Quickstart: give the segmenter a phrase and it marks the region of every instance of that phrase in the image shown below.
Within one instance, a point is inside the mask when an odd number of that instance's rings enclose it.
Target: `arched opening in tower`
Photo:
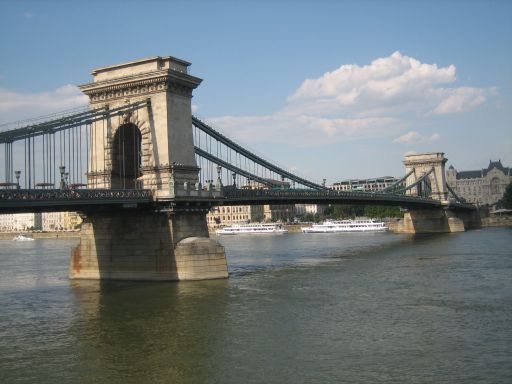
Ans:
[[[112,189],[135,189],[137,186],[137,179],[141,174],[141,132],[135,124],[129,123],[120,126],[114,135],[112,151]]]

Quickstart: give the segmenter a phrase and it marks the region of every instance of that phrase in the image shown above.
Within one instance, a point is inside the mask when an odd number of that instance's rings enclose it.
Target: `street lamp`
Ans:
[[[236,187],[236,173],[232,173],[233,183],[233,187],[237,188]]]
[[[17,182],[17,189],[20,189],[20,185],[19,182],[21,174],[21,171],[17,170],[16,172],[15,170],[15,175]]]
[[[222,182],[221,177],[222,167],[219,165],[218,164],[216,168],[217,170],[217,187],[219,190],[222,186]]]
[[[217,181],[219,182],[221,181],[221,177],[222,167],[219,165],[218,164],[216,168],[217,172],[217,177],[218,175]]]
[[[61,175],[60,185],[60,189],[65,189],[66,187],[65,178],[64,180],[65,174],[65,166],[59,166],[60,175]]]

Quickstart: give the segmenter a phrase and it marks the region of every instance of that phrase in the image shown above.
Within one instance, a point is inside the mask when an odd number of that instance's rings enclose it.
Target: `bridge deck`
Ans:
[[[206,193],[198,197],[182,196],[171,198],[154,198],[152,190],[63,189],[8,189],[0,191],[0,213],[42,212],[49,211],[86,211],[102,209],[120,209],[124,208],[155,209],[164,209],[169,206],[184,205],[200,205],[204,206],[227,205],[297,204],[348,204],[371,205],[388,205],[419,209],[437,208],[443,206],[438,200],[416,197],[377,193],[329,191],[283,190],[259,189],[253,190],[230,189],[226,188],[222,197],[212,197]],[[461,210],[474,210],[474,206],[467,204],[453,203],[448,207]]]

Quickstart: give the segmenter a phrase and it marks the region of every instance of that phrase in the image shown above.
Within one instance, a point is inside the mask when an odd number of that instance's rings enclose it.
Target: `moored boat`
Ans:
[[[19,235],[15,237],[14,236],[13,241],[34,241],[34,239],[33,238],[21,235]]]
[[[371,219],[365,220],[331,220],[325,221],[319,224],[314,224],[310,227],[301,227],[302,233],[325,233],[348,232],[359,232],[382,231],[386,231],[388,228],[384,222],[378,221]]]
[[[254,223],[250,224],[235,224],[216,230],[216,234],[226,235],[245,234],[281,234],[286,233],[289,231],[283,228],[282,224],[270,223]]]

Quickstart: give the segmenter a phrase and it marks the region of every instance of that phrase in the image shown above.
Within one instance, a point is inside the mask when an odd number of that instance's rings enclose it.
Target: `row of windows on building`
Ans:
[[[371,179],[351,180],[347,180],[332,184],[329,188],[339,191],[358,191],[373,192],[382,190],[392,185],[398,181],[398,179],[391,177],[382,177],[384,178]]]
[[[224,214],[225,213],[247,213],[250,211],[250,207],[248,206],[221,206],[223,207],[218,207],[218,208],[217,212],[220,213]]]

